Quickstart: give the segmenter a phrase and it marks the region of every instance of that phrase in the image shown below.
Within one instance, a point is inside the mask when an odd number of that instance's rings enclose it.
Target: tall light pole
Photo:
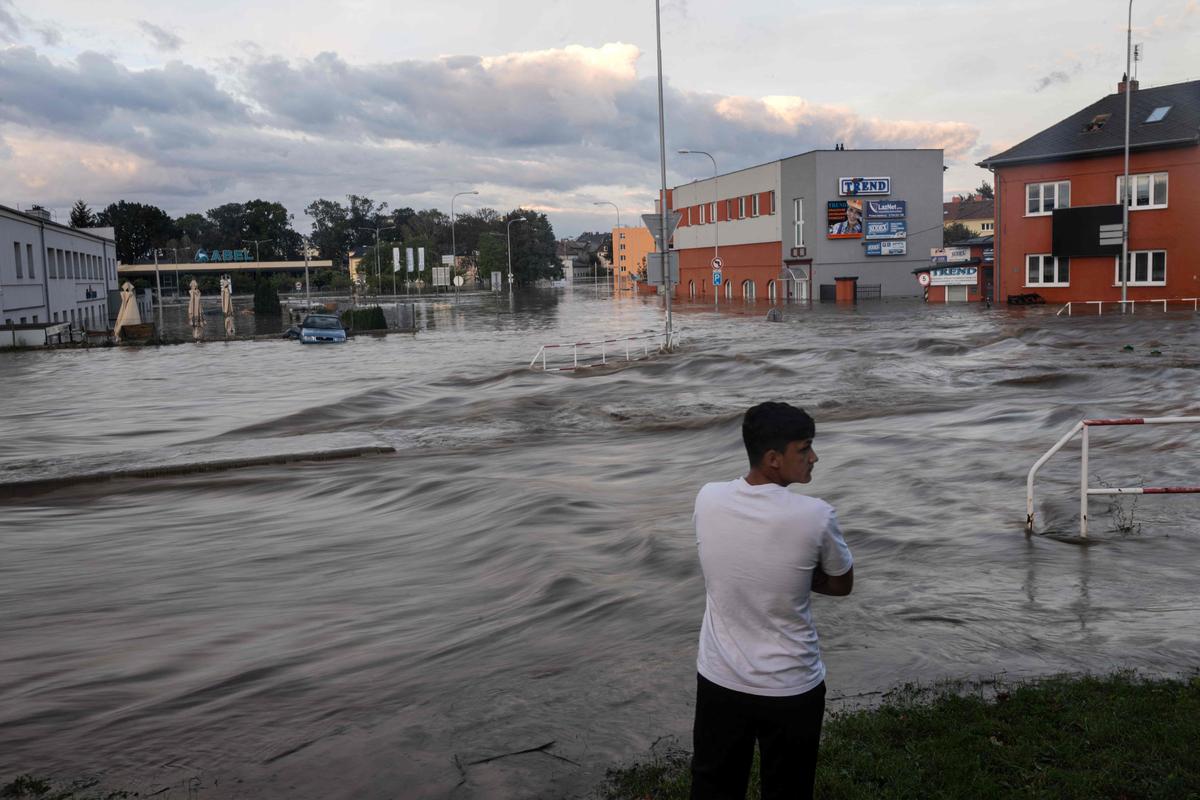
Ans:
[[[506,229],[506,236],[508,255],[508,273],[510,296],[513,292],[514,286],[514,277],[512,269],[511,246],[511,225],[516,222],[527,222],[527,218],[519,217],[508,221]]]
[[[243,243],[249,243],[255,245],[256,263],[260,261],[259,254],[259,245],[262,243],[267,243],[275,241],[274,239],[262,239],[260,240],[243,240]]]
[[[665,124],[661,36],[661,0],[655,0],[658,106],[660,153],[661,202],[660,203],[661,241],[663,264],[663,278],[665,291],[665,348],[670,351],[672,340],[672,288],[670,278],[670,264],[668,238],[668,216],[666,176]]]
[[[459,196],[470,195],[479,195],[478,191],[471,190],[457,193],[452,197],[451,206],[452,249],[451,276],[454,276],[457,263],[457,254],[455,232],[455,224],[456,218],[454,208],[455,199]]]
[[[714,235],[714,271],[719,261],[718,214],[717,206],[719,202],[718,179],[718,172],[716,160],[711,154],[703,150],[687,149],[678,149],[678,154],[699,154],[707,156],[712,162],[714,173],[714,199],[712,209],[712,220]],[[714,286],[714,301],[715,307],[719,307],[720,287]]]
[[[393,226],[375,227],[359,227],[358,230],[374,231],[375,235],[375,253],[377,285],[377,294],[381,287],[381,273],[379,259],[379,241],[381,231],[394,229],[398,226],[392,225]]]
[[[1121,198],[1123,210],[1123,227],[1121,269],[1122,281],[1121,286],[1122,314],[1126,309],[1129,263],[1128,247],[1129,243],[1129,204],[1131,192],[1129,168],[1130,154],[1130,115],[1132,75],[1131,70],[1131,32],[1133,0],[1129,0],[1127,30],[1127,69],[1125,75],[1125,87],[1124,164],[1123,189]]]
[[[304,248],[305,280],[306,308],[306,314],[311,310],[310,284],[309,279],[309,261],[310,241],[305,236],[302,240],[302,244]]]
[[[614,240],[611,245],[612,249],[613,260],[612,267],[613,287],[614,295],[618,287],[616,280],[617,244]],[[611,205],[614,209],[616,213],[617,229],[621,228],[619,207],[614,203],[610,201],[595,201],[592,205]]]

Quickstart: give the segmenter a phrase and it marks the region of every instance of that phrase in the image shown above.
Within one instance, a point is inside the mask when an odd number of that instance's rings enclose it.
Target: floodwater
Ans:
[[[689,740],[696,640],[704,603],[689,512],[699,486],[744,472],[738,417],[750,403],[779,398],[809,407],[818,423],[814,493],[836,504],[857,564],[854,595],[814,600],[833,697],[859,703],[900,682],[1136,667],[1155,674],[1186,671],[1200,662],[1198,496],[1148,496],[1119,514],[1092,500],[1093,547],[1023,533],[1025,471],[1080,417],[1200,414],[1198,317],[1192,313],[1060,318],[1049,310],[927,306],[908,301],[787,309],[782,324],[761,321],[767,307],[680,308],[680,352],[609,370],[543,374],[525,368],[540,345],[660,327],[656,299],[547,292],[421,304],[422,333],[359,338],[342,346],[308,347],[286,340],[1,354],[0,481],[62,478],[60,488],[0,495],[0,781],[21,773],[100,777],[107,785],[205,798],[573,797],[588,794],[610,766],[642,758],[660,736]],[[1200,430],[1176,426],[1104,429],[1092,432],[1092,479],[1116,486],[1197,484]],[[395,447],[395,454],[146,478],[98,479],[114,471],[375,444]],[[1049,463],[1038,483],[1039,530],[1076,530],[1079,446],[1071,445]],[[1132,513],[1138,530],[1114,531],[1114,520]]]

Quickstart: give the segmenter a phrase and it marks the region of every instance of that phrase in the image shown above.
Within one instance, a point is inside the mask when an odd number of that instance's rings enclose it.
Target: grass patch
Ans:
[[[1200,798],[1200,676],[1185,680],[1150,680],[1127,672],[1104,677],[1064,676],[1011,686],[944,685],[932,688],[907,686],[891,694],[879,708],[835,713],[825,722],[815,792],[821,800],[931,800],[935,798],[985,800],[1047,799],[1060,800],[1181,800]],[[612,770],[598,795],[609,800],[666,800],[689,797],[689,754],[677,749],[624,769]],[[756,760],[749,798],[758,798]]]

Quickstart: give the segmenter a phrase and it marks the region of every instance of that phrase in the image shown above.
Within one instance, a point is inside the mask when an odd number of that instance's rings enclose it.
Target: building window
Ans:
[[[981,231],[993,231],[993,222],[983,222],[981,225]]]
[[[709,218],[714,224],[718,221],[717,216],[717,205],[716,201],[708,203],[709,210],[708,214]]]
[[[1159,173],[1131,175],[1133,194],[1129,201],[1131,209],[1143,209],[1166,208],[1168,204],[1168,173]],[[1117,189],[1116,196],[1118,205],[1122,200],[1124,193],[1124,175],[1117,176]]]
[[[619,261],[621,262],[625,262],[627,257],[623,254],[622,253],[619,257]],[[622,249],[624,249],[624,245],[622,245]]]
[[[760,215],[760,195],[757,193],[751,196],[751,216],[756,217]]]
[[[1164,286],[1166,282],[1166,251],[1158,250],[1154,251],[1133,251],[1128,254],[1132,266],[1128,276],[1128,285],[1155,286]],[[1122,281],[1120,270],[1120,257],[1115,258],[1115,285],[1120,285]]]
[[[55,251],[60,275],[68,279],[70,276],[67,271],[67,263],[64,257],[64,251],[57,249]]]
[[[741,219],[745,218],[745,196],[737,198],[738,206],[738,218]]]
[[[726,208],[726,217],[728,221],[734,219],[733,206],[733,200],[728,198],[725,202]]]
[[[803,198],[795,198],[793,202],[794,208],[794,246],[799,247],[804,245],[804,235],[803,230],[804,226],[803,213]]]
[[[32,244],[26,244],[26,254],[29,277],[36,278],[34,266],[33,248]]]
[[[1172,106],[1162,106],[1160,107],[1156,107],[1148,116],[1145,121],[1145,123],[1154,123],[1161,122],[1166,117],[1167,113],[1171,110]]]
[[[13,242],[14,252],[14,257],[16,273],[16,278],[23,278],[23,273],[21,253],[20,242]]]
[[[624,232],[620,232],[619,234],[619,238],[620,240],[624,240],[626,238],[626,234]]]
[[[1069,286],[1069,257],[1057,258],[1049,254],[1027,255],[1027,265],[1026,286]]]
[[[1026,216],[1050,215],[1055,208],[1066,208],[1070,206],[1070,184],[1068,180],[1059,182],[1031,184],[1026,184],[1027,198],[1027,211]]]
[[[699,224],[706,224],[707,218],[707,204],[703,204],[698,207],[699,211],[698,215],[699,219]]]
[[[769,194],[769,209],[768,213],[773,216],[776,212],[776,203],[775,192],[772,190]]]

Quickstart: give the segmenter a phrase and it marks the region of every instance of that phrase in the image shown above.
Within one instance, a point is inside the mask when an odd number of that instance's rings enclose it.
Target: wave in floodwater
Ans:
[[[782,324],[762,321],[767,307],[677,309],[685,340],[678,353],[563,374],[526,369],[540,345],[659,329],[662,314],[652,298],[608,298],[583,293],[461,298],[419,308],[422,333],[313,348],[278,339],[157,348],[0,354],[6,397],[0,460],[0,666],[0,779],[21,772],[99,776],[104,784],[149,791],[192,784],[211,797],[582,796],[616,763],[637,758],[661,735],[689,740],[695,647],[704,602],[689,514],[699,486],[744,472],[739,418],[748,405],[772,398],[804,405],[816,416],[819,462],[808,490],[836,504],[857,562],[853,596],[815,600],[832,697],[853,697],[912,680],[1132,667],[1168,673],[1193,667],[1200,653],[1189,596],[1200,552],[1194,495],[1091,503],[1093,547],[1078,544],[1078,448],[1067,447],[1038,478],[1038,529],[1051,535],[1023,536],[1026,470],[1078,418],[1200,414],[1194,315],[1059,319],[1041,309],[940,308],[905,302],[785,309]],[[1124,486],[1196,483],[1198,432],[1182,427],[1092,432],[1091,472],[1095,481]],[[359,448],[372,455],[331,461],[303,457]]]

